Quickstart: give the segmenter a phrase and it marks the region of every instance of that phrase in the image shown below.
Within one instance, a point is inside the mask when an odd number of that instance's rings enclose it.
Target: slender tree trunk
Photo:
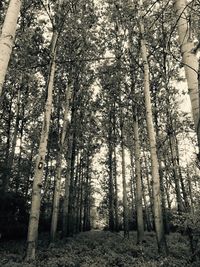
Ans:
[[[71,158],[72,160],[72,138],[73,140],[72,133],[72,129],[70,129],[70,133],[68,142],[67,159],[67,172],[65,178],[65,191],[63,205],[63,218],[62,229],[62,233],[63,237],[65,237],[67,236],[69,231],[68,230],[68,222],[69,204],[69,191],[71,179],[70,178]],[[71,124],[70,128],[72,126]]]
[[[123,126],[124,128],[123,121],[123,112],[121,109],[120,114],[120,120],[121,138],[121,147],[122,165],[122,176],[123,194],[123,217],[124,233],[124,237],[129,237],[129,218],[128,207],[127,190],[126,178],[125,163],[125,155],[124,138],[124,131]]]
[[[142,190],[144,205],[145,212],[146,222],[147,230],[149,233],[152,229],[151,226],[151,222],[149,213],[149,209],[148,209],[146,196],[145,191],[146,191],[145,188],[144,182],[142,178]]]
[[[187,167],[187,175],[186,173],[187,177],[188,186],[190,201],[191,204],[190,205],[190,210],[192,213],[193,215],[194,213],[194,200],[192,190],[192,186],[191,179],[190,177],[188,163],[186,169]]]
[[[82,156],[81,154],[80,159],[78,170],[78,182],[77,189],[76,206],[76,232],[77,234],[80,230],[79,229],[81,217],[80,218],[80,213],[81,197],[81,180],[83,169],[83,161]]]
[[[113,108],[113,173],[114,191],[114,206],[115,224],[115,231],[119,232],[119,224],[118,207],[118,192],[117,175],[117,164],[116,147],[116,104],[114,99]]]
[[[62,163],[62,158],[65,140],[67,129],[69,109],[70,89],[71,88],[68,88],[66,93],[65,108],[63,122],[63,127],[62,127],[60,139],[59,143],[59,147],[57,157],[56,163],[57,161],[56,172],[55,184],[54,193],[53,208],[51,226],[51,242],[54,242],[57,228],[58,217],[59,211],[60,194],[61,188],[61,183]]]
[[[77,123],[75,118],[75,122],[73,125],[73,133],[72,144],[71,157],[70,164],[71,162],[70,171],[70,176],[69,195],[69,199],[68,218],[68,234],[73,235],[74,233],[74,197],[75,183],[74,179],[75,175],[75,164],[76,156],[77,142],[76,137]]]
[[[137,244],[141,244],[144,238],[144,221],[143,216],[142,195],[142,180],[141,165],[140,158],[141,160],[140,152],[141,154],[139,135],[138,115],[138,111],[137,104],[134,104],[134,100],[136,97],[134,83],[135,85],[133,70],[133,56],[131,52],[133,46],[132,37],[132,30],[130,29],[129,39],[130,47],[130,66],[131,86],[131,95],[132,105],[133,121],[134,141],[134,146],[135,166],[136,186],[136,204],[137,224]]]
[[[9,170],[9,158],[11,142],[11,129],[12,111],[12,107],[13,97],[9,103],[8,112],[8,117],[6,129],[6,141],[5,152],[4,165],[4,169],[2,177],[0,181],[1,181],[2,186],[0,186],[1,192],[3,194],[8,191],[9,182],[9,178],[7,174]]]
[[[165,234],[169,234],[170,230],[169,232],[169,228],[168,217],[166,207],[166,200],[164,186],[164,180],[163,169],[161,164],[161,160],[162,158],[160,154],[159,167],[160,184],[161,194],[162,204],[163,218],[163,219]]]
[[[15,190],[17,194],[18,191],[20,186],[21,172],[21,167],[22,151],[23,136],[24,126],[24,121],[22,118],[21,123],[20,131],[19,146],[19,150],[18,161],[17,166],[18,164],[17,170],[16,181],[16,185]],[[21,115],[23,119],[24,116],[24,106],[23,109],[23,110]]]
[[[108,142],[108,160],[109,178],[109,183],[108,181],[109,188],[108,192],[109,206],[109,230],[113,231],[114,229],[114,194],[113,177],[113,152],[112,141],[113,143],[112,136],[112,126],[111,115],[111,111],[110,109],[109,116],[109,125]]]
[[[19,114],[20,116],[20,90],[18,90],[17,100],[16,109],[16,118],[14,130],[13,135],[11,151],[8,160],[8,169],[7,174],[8,178],[8,187],[9,185],[9,180],[12,175],[12,171],[15,155],[15,151],[16,147],[17,137],[19,129],[19,125],[20,119]]]
[[[90,204],[89,206],[90,200],[90,189],[89,191],[90,183],[90,179],[89,166],[90,162],[89,157],[89,153],[87,153],[86,164],[87,164],[86,171],[86,180],[84,189],[84,199],[83,216],[83,231],[88,231],[89,229],[89,214]]]
[[[55,31],[52,38],[52,45],[51,52],[52,58],[50,66],[50,72],[49,76],[47,94],[47,98],[45,106],[44,115],[41,134],[39,146],[38,156],[37,156],[35,169],[34,173],[34,177],[32,193],[32,198],[30,216],[29,221],[28,234],[27,243],[28,241],[26,260],[34,260],[35,258],[36,245],[38,233],[38,228],[40,211],[41,197],[41,192],[43,172],[45,160],[50,123],[50,119],[52,106],[52,98],[54,79],[56,67],[55,59],[56,57],[56,44],[58,36],[58,32]]]
[[[135,165],[136,187],[136,204],[137,224],[137,244],[142,244],[142,242],[144,238],[144,221],[143,216],[142,195],[142,180],[141,169],[141,165],[140,158],[141,160],[140,151],[141,153],[140,146],[139,134],[138,115],[138,110],[136,105],[134,105],[135,90],[134,85],[134,79],[132,71],[131,72],[131,91],[132,105],[133,121],[134,141],[134,145]],[[131,54],[130,59],[132,61],[132,56]],[[132,45],[132,41],[130,41],[130,45]],[[131,62],[131,67],[133,63],[133,62]]]
[[[73,219],[74,231],[72,232],[77,233],[77,208],[78,196],[78,192],[79,182],[78,184],[79,176],[79,171],[80,167],[81,155],[79,151],[77,151],[76,159],[75,176],[73,187],[74,187],[73,194],[73,198],[74,202],[73,207]]]
[[[0,96],[2,92],[3,85],[5,78],[12,50],[15,38],[16,29],[18,17],[19,15],[22,2],[21,0],[10,0],[8,8],[6,15],[1,32],[0,41]]]
[[[149,170],[148,166],[147,157],[145,154],[145,152],[143,149],[143,154],[144,164],[146,175],[147,182],[147,186],[148,190],[149,198],[151,213],[152,217],[151,215],[151,228],[154,229],[155,229],[154,211],[153,210],[153,193],[151,187],[151,181],[149,175]]]
[[[131,148],[130,150],[131,164],[130,176],[131,176],[130,182],[130,186],[131,200],[131,205],[132,211],[131,215],[133,216],[134,219],[135,204],[134,206],[135,200],[134,202],[135,197],[135,193],[134,182],[134,173],[133,168],[134,168],[133,164]]]
[[[198,62],[196,54],[194,52],[194,43],[191,26],[188,20],[188,4],[186,0],[174,0],[174,7],[177,19],[177,27],[178,31],[180,48],[182,56],[182,60],[184,65],[185,73],[188,86],[188,90],[191,102],[192,110],[193,117],[196,131],[197,132],[199,148],[200,146],[200,136],[199,113],[199,102],[198,79]]]
[[[84,174],[84,170],[82,170],[82,173],[80,183],[80,200],[79,215],[80,220],[79,223],[79,231],[81,232],[83,229],[82,218],[83,220],[83,190]]]
[[[160,185],[161,196],[162,206],[163,220],[165,233],[168,234],[169,234],[169,228],[167,215],[166,208],[165,194],[164,187],[164,179],[162,163],[162,152],[160,149],[161,145],[159,144],[157,144],[157,154],[159,159],[158,164],[159,169]],[[155,129],[155,133],[158,140],[159,140],[159,127],[158,112],[157,93],[156,87],[153,93],[153,94],[154,112]],[[166,75],[165,73],[164,80],[167,87]]]
[[[25,187],[24,196],[26,201],[28,200],[29,186],[30,182],[30,178],[32,174],[32,164],[34,148],[33,149],[34,144],[32,144],[31,149],[29,160],[28,169],[27,176],[27,180],[25,182]]]
[[[167,248],[165,236],[164,232],[163,219],[161,203],[161,199],[160,182],[158,162],[156,146],[156,139],[154,127],[153,122],[152,111],[152,107],[150,93],[150,88],[149,79],[150,81],[149,72],[149,66],[148,62],[147,55],[146,41],[144,37],[145,34],[144,29],[144,25],[142,19],[142,15],[140,11],[140,17],[139,26],[141,38],[141,52],[143,64],[144,72],[144,92],[146,112],[147,129],[148,133],[150,147],[151,159],[151,169],[153,181],[153,190],[154,212],[154,216],[156,232],[157,243],[159,252],[166,254],[167,252]],[[142,8],[142,1],[140,1],[140,8]]]
[[[184,210],[181,194],[180,187],[179,177],[178,172],[178,168],[176,160],[176,153],[175,149],[174,137],[170,135],[169,137],[169,141],[171,153],[173,169],[175,188],[177,203],[178,210],[179,212],[183,212]]]
[[[13,135],[13,137],[11,140],[11,124],[12,100],[9,106],[9,114],[8,123],[7,140],[6,153],[5,162],[6,170],[4,171],[3,178],[3,192],[7,192],[9,187],[9,183],[12,171],[13,164],[15,153],[16,143],[17,139],[17,135],[19,128],[19,106],[20,96],[20,92],[18,91],[17,101],[16,108],[16,117]],[[12,143],[11,141],[12,139]],[[10,148],[11,146],[11,150]]]
[[[115,231],[119,232],[119,224],[118,207],[118,191],[117,174],[117,164],[116,151],[116,147],[114,147],[114,169],[113,173],[114,183],[115,192],[114,190],[114,207],[115,211],[114,209],[115,217]]]
[[[133,204],[132,202],[133,216],[137,217],[136,216],[136,208],[137,210],[136,203],[136,188],[135,173],[135,165],[133,159],[134,158],[133,153],[133,146],[131,145],[130,149],[130,153],[131,169],[131,176],[132,176],[131,180],[133,195],[132,200]]]
[[[135,160],[135,164],[136,184],[136,199],[137,219],[137,244],[141,244],[144,238],[144,224],[143,215],[142,196],[142,180],[141,173],[140,156],[140,152],[139,135],[138,122],[137,111],[135,108],[133,125],[134,131],[134,142]]]
[[[175,141],[176,153],[176,159],[178,167],[178,170],[180,181],[182,193],[183,195],[184,205],[187,211],[188,210],[190,209],[189,205],[190,207],[187,194],[184,182],[181,168],[179,156],[179,151],[178,140],[176,134],[174,136]]]

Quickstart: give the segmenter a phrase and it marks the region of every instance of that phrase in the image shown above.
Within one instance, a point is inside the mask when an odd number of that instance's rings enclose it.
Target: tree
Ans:
[[[188,5],[186,0],[175,0],[174,5],[175,12],[176,14],[178,34],[179,36],[179,41],[182,58],[183,65],[184,65],[186,80],[187,80],[188,90],[190,97],[195,128],[197,135],[198,145],[200,149],[200,134],[199,111],[199,101],[198,78],[198,62],[197,57],[194,51],[195,47],[193,37],[191,25],[188,19],[189,15],[188,14]]]
[[[140,3],[139,8],[139,27],[141,39],[140,38],[141,48],[141,55],[143,64],[144,72],[144,92],[145,102],[146,114],[147,128],[150,147],[151,159],[151,169],[153,180],[153,191],[154,213],[154,218],[155,222],[156,234],[159,253],[160,252],[167,254],[167,249],[165,237],[164,232],[162,212],[161,201],[160,183],[159,172],[158,161],[156,147],[156,139],[153,122],[151,102],[150,89],[149,64],[148,63],[147,52],[145,36],[144,25],[142,18],[143,14],[141,11],[142,10],[142,6]]]
[[[64,113],[63,124],[60,136],[59,145],[58,143],[59,148],[58,148],[56,164],[57,164],[56,169],[55,185],[54,192],[53,209],[51,227],[51,241],[54,242],[57,228],[58,217],[59,209],[60,194],[61,188],[61,184],[62,164],[62,159],[64,146],[65,142],[66,134],[68,129],[67,124],[68,124],[69,106],[71,92],[69,86],[66,90],[65,110]]]
[[[5,78],[11,53],[12,52],[13,44],[14,43],[16,30],[18,17],[19,15],[22,2],[21,0],[10,0],[8,8],[4,22],[2,28],[0,39],[0,96],[2,92],[3,85]]]
[[[31,208],[29,222],[27,242],[28,243],[26,256],[27,260],[35,260],[36,243],[38,234],[38,228],[40,211],[41,197],[41,193],[43,172],[46,153],[47,148],[47,144],[49,132],[51,111],[52,107],[52,97],[54,85],[54,80],[56,68],[56,55],[58,35],[58,28],[55,26],[51,42],[51,58],[49,68],[49,75],[47,85],[47,97],[45,105],[43,121],[41,134],[38,154],[35,167],[34,176],[32,195]],[[63,2],[59,2],[58,10],[58,14],[60,14]]]

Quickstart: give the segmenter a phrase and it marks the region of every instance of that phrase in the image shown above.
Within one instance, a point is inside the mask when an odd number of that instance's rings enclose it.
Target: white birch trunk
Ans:
[[[150,83],[149,66],[148,62],[147,55],[146,41],[144,37],[144,32],[145,34],[143,21],[142,19],[143,15],[141,11],[143,7],[142,8],[143,2],[140,0],[140,7],[141,9],[139,13],[139,26],[141,38],[141,54],[143,63],[144,73],[144,92],[146,112],[147,129],[150,147],[151,161],[151,170],[153,182],[153,192],[154,214],[155,225],[156,231],[156,235],[158,247],[159,252],[166,254],[167,253],[167,249],[164,231],[163,219],[161,201],[160,181],[159,172],[157,153],[156,144],[156,139],[154,127],[153,123],[152,108],[150,92]]]
[[[36,245],[38,233],[38,228],[40,211],[41,197],[41,192],[43,172],[44,166],[47,147],[48,135],[49,135],[50,119],[52,107],[52,95],[53,91],[54,79],[56,68],[55,58],[56,56],[56,47],[55,47],[58,36],[57,32],[53,34],[52,41],[52,50],[51,48],[52,59],[50,67],[50,71],[48,83],[48,94],[45,106],[44,115],[41,134],[38,154],[35,167],[33,184],[31,208],[29,222],[28,233],[27,244],[28,242],[26,260],[35,260],[35,255]]]
[[[47,98],[45,106],[43,122],[41,135],[40,139],[39,150],[36,162],[33,185],[32,198],[30,215],[29,222],[27,244],[28,242],[26,258],[28,260],[34,260],[35,258],[36,245],[38,233],[39,217],[40,213],[41,197],[41,192],[43,172],[44,166],[47,147],[48,138],[50,125],[50,121],[52,106],[52,97],[54,85],[54,80],[56,69],[56,57],[58,34],[58,25],[60,21],[61,12],[61,8],[64,0],[58,0],[58,5],[56,25],[55,29],[53,33],[51,44],[51,53],[50,51],[51,58],[49,76],[47,86],[48,86],[47,91]]]
[[[10,0],[10,1],[6,15],[3,25],[0,38],[0,94],[1,96],[3,86],[3,82],[4,83],[10,57],[12,50],[15,38],[16,29],[18,17],[20,12],[21,4],[22,0]]]
[[[174,7],[176,13],[177,21],[177,26],[179,38],[179,42],[181,51],[183,64],[184,64],[185,74],[188,86],[188,90],[191,102],[192,110],[193,117],[196,131],[198,131],[199,117],[199,103],[198,80],[198,62],[197,57],[194,52],[194,40],[192,39],[191,28],[188,21],[187,6],[187,1],[185,0],[175,0]]]

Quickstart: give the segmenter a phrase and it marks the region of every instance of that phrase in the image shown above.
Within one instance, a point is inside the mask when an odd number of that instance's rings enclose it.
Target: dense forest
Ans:
[[[0,0],[0,7],[0,175],[0,266],[12,267],[23,266],[71,267],[136,266],[140,267],[173,266],[200,266],[200,170],[200,94],[199,52],[200,44],[200,0],[18,0]]]

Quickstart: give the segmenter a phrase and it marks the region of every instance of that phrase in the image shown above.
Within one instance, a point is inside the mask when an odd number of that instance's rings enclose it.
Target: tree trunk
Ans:
[[[67,159],[67,172],[65,178],[65,191],[63,205],[63,215],[62,222],[63,220],[62,227],[62,236],[65,237],[67,236],[69,231],[68,230],[68,221],[69,203],[69,196],[70,180],[71,182],[70,175],[71,162],[72,146],[72,129],[70,129],[69,139],[68,142]],[[72,126],[71,124],[70,128]]]
[[[186,78],[188,86],[188,90],[191,102],[192,110],[193,117],[198,139],[198,144],[200,148],[200,145],[199,112],[199,103],[198,80],[198,62],[197,57],[194,52],[194,41],[192,37],[192,31],[190,23],[189,25],[187,10],[188,10],[187,6],[188,4],[186,0],[175,0],[174,7],[177,19],[177,27],[178,31],[180,48],[182,56],[182,61],[184,65],[185,73]]]
[[[130,149],[131,164],[130,177],[131,177],[130,182],[130,186],[131,202],[131,210],[132,208],[131,215],[133,217],[129,218],[132,219],[134,218],[135,210],[135,204],[134,206],[135,200],[135,192],[134,183],[135,185],[134,178],[134,164],[132,159],[133,155],[131,150],[133,149],[131,147]]]
[[[140,156],[140,152],[139,135],[137,111],[137,109],[135,108],[133,125],[134,131],[134,142],[135,160],[135,164],[136,184],[136,199],[137,219],[137,244],[142,244],[142,242],[144,238],[144,226],[143,215],[142,196],[142,180],[141,173]]]
[[[0,38],[0,96],[2,92],[3,85],[5,78],[12,50],[15,38],[16,29],[18,17],[19,15],[22,2],[21,0],[10,0],[10,1],[6,15],[3,25]]]
[[[178,167],[178,171],[180,180],[181,188],[183,196],[184,203],[186,211],[187,210],[191,209],[190,208],[190,207],[186,190],[183,177],[180,163],[179,155],[179,151],[178,140],[176,134],[174,135],[176,150],[176,159]]]
[[[115,191],[114,192],[114,204],[115,220],[115,231],[119,232],[119,224],[118,207],[118,192],[117,175],[117,164],[116,151],[116,147],[114,147],[114,168],[113,172],[114,184]]]
[[[133,153],[133,147],[131,144],[130,149],[130,154],[131,170],[131,187],[132,203],[132,211],[133,209],[132,215],[136,217],[135,215],[136,213],[135,214],[136,208],[136,188],[135,173],[135,165],[133,159],[134,158]]]
[[[77,190],[76,205],[75,204],[76,208],[76,233],[79,233],[80,229],[79,231],[80,227],[79,229],[81,218],[80,213],[81,197],[81,187],[83,168],[83,159],[81,154],[80,159],[80,160],[78,168],[78,181]]]
[[[151,226],[151,223],[149,211],[147,204],[146,193],[145,187],[143,179],[142,180],[142,190],[144,205],[145,210],[145,214],[146,222],[147,230],[149,233],[152,229]]]
[[[189,168],[188,163],[186,167],[187,169],[187,174],[186,174],[187,176],[188,188],[190,200],[190,210],[193,215],[194,213],[194,200],[192,190],[192,184],[189,172]]]
[[[149,172],[148,164],[147,159],[147,155],[146,157],[145,152],[143,149],[143,155],[144,165],[146,176],[147,182],[147,186],[148,190],[149,198],[151,213],[151,228],[155,230],[155,222],[154,218],[153,203],[153,193],[151,187],[151,182],[153,181],[150,181]]]
[[[110,109],[109,116],[109,120],[108,144],[108,161],[109,179],[109,183],[108,181],[109,188],[108,192],[109,206],[109,230],[112,231],[114,230],[114,194],[113,177],[113,157],[112,132],[112,126],[111,115],[111,111]]]
[[[128,207],[127,190],[126,179],[125,162],[125,156],[124,139],[124,131],[123,126],[124,128],[123,121],[123,112],[121,109],[120,114],[120,120],[121,138],[121,143],[122,167],[122,176],[123,194],[123,217],[124,233],[124,237],[129,237],[129,218]]]
[[[33,163],[32,163],[34,151],[34,144],[31,145],[31,150],[29,158],[28,170],[27,175],[27,179],[25,183],[24,196],[24,197],[27,203],[28,199],[29,187],[30,182],[30,178],[32,174],[32,169]]]
[[[68,88],[66,93],[65,108],[63,121],[63,125],[59,142],[59,147],[57,157],[56,163],[57,161],[56,171],[55,184],[54,193],[53,208],[51,226],[51,242],[54,242],[57,228],[58,217],[59,211],[60,194],[61,188],[61,183],[62,163],[62,158],[65,140],[67,129],[69,109],[70,92],[70,88]]]
[[[174,136],[170,135],[169,137],[169,141],[171,153],[172,160],[173,172],[175,187],[175,191],[176,195],[177,203],[178,212],[183,212],[184,210],[181,194],[180,189],[179,177],[178,172],[178,168],[176,158],[176,150],[174,140]]]
[[[20,130],[19,147],[19,151],[17,168],[17,172],[15,184],[16,184],[15,187],[16,185],[15,189],[16,193],[17,193],[20,187],[21,171],[21,167],[22,151],[23,136],[24,126],[24,119],[23,121],[24,115],[24,107],[21,108],[23,109],[22,112],[21,117],[22,117]]]
[[[50,72],[49,76],[47,93],[48,93],[46,102],[45,107],[41,135],[40,139],[38,155],[36,160],[36,164],[34,173],[34,177],[32,193],[32,198],[30,215],[29,222],[28,233],[28,237],[27,242],[28,242],[26,258],[28,260],[35,260],[35,255],[36,245],[38,233],[38,229],[40,210],[41,198],[41,194],[42,180],[45,158],[46,154],[48,137],[50,124],[50,120],[52,105],[52,100],[53,86],[56,67],[55,59],[56,57],[56,44],[58,36],[58,32],[54,32],[52,39],[52,46],[51,51],[52,59],[50,65]]]
[[[141,38],[141,52],[143,64],[144,72],[144,92],[146,112],[147,129],[148,133],[150,147],[151,159],[151,169],[153,181],[153,190],[154,212],[154,216],[156,232],[157,243],[159,252],[164,253],[162,254],[167,254],[167,248],[164,231],[163,220],[161,201],[160,182],[158,162],[156,144],[156,139],[154,127],[153,122],[152,111],[152,107],[150,93],[150,86],[149,79],[150,81],[149,72],[149,66],[148,62],[147,55],[146,41],[144,37],[145,34],[144,29],[144,25],[142,19],[142,15],[140,11],[140,17],[139,26]]]
[[[117,164],[116,147],[117,146],[116,141],[116,106],[115,100],[114,98],[113,109],[113,173],[114,191],[114,209],[115,221],[114,230],[118,232],[119,230],[119,224],[118,207],[118,192],[117,175]]]
[[[164,186],[164,180],[163,169],[161,163],[162,161],[161,160],[162,158],[160,154],[159,167],[160,184],[161,194],[162,204],[163,218],[163,219],[165,234],[169,234],[170,230],[169,228],[168,217],[166,207],[166,200]]]

